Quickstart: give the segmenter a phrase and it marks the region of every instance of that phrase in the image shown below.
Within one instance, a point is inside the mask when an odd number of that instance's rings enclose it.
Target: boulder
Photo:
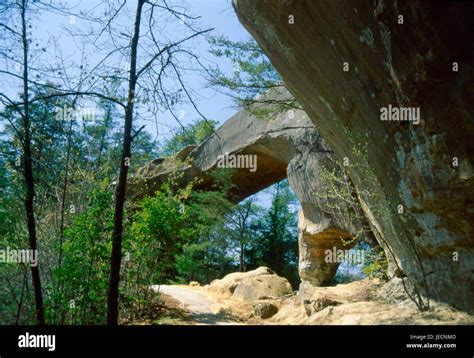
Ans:
[[[214,280],[207,289],[210,293],[216,297],[224,299],[233,299],[245,303],[253,302],[260,299],[281,297],[292,293],[292,287],[286,279],[276,275],[273,271],[266,267],[259,267],[258,269],[246,272],[238,272],[229,274],[219,280]]]
[[[292,288],[287,279],[274,274],[265,274],[263,275],[244,277],[234,291],[231,298],[238,301],[246,303],[258,300],[276,298],[292,294]]]
[[[246,278],[250,278],[262,275],[269,275],[273,274],[273,271],[266,267],[260,267],[255,270],[250,271],[246,272],[238,272],[232,273],[227,275],[221,279],[217,279],[212,281],[207,289],[211,293],[215,296],[221,298],[226,299],[231,298],[235,290],[242,280]]]

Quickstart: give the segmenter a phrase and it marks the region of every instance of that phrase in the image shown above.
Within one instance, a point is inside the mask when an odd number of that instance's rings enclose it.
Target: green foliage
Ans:
[[[247,271],[262,266],[267,266],[289,279],[292,284],[296,287],[299,282],[297,267],[297,248],[296,215],[288,209],[295,199],[289,188],[286,180],[275,185],[272,197],[272,207],[267,211],[255,204],[249,199],[239,204],[235,205],[228,200],[227,195],[230,185],[231,171],[217,171],[213,174],[216,187],[211,191],[192,191],[186,209],[193,221],[195,236],[183,246],[183,252],[177,256],[176,262],[178,274],[182,282],[196,280],[202,283],[207,283],[216,278],[220,278],[229,273],[241,270]]]
[[[47,322],[51,324],[104,324],[106,315],[106,296],[108,287],[114,195],[112,183],[116,178],[120,153],[119,142],[121,117],[110,103],[99,102],[96,120],[79,121],[75,118],[63,120],[57,114],[57,109],[73,105],[65,98],[61,101],[42,103],[32,107],[31,116],[34,127],[32,149],[38,159],[33,166],[36,183],[36,208],[39,247],[43,266],[42,277]],[[180,190],[174,177],[153,196],[134,203],[125,216],[123,241],[120,297],[122,317],[129,319],[140,318],[159,297],[148,289],[148,285],[195,280],[205,283],[240,269],[249,270],[263,264],[292,279],[297,270],[295,222],[286,207],[289,198],[283,189],[279,190],[269,212],[248,201],[235,205],[231,200],[233,170],[216,170],[213,174],[213,187],[206,191],[193,190],[194,182]],[[27,248],[26,220],[22,203],[19,199],[24,193],[20,156],[20,167],[15,163],[21,147],[13,127],[6,124],[0,138],[0,190],[0,235],[2,247]],[[0,323],[34,323],[35,314],[29,266],[12,264],[0,266],[2,313]],[[201,121],[189,126],[187,134],[179,133],[166,144],[169,153],[175,152],[190,144],[198,144],[213,132],[206,123]],[[134,141],[132,164],[132,171],[157,156],[154,143],[146,132],[139,132]],[[237,222],[248,208],[251,212],[245,222]],[[13,115],[7,108],[3,115]],[[61,236],[61,217],[64,222]],[[216,122],[210,122],[213,130]],[[64,203],[62,195],[65,189]]]
[[[133,261],[138,264],[136,274],[139,279],[139,284],[167,283],[176,276],[175,261],[175,256],[181,252],[182,248],[196,233],[196,229],[193,224],[189,212],[186,207],[185,202],[189,196],[192,186],[190,185],[173,193],[168,184],[164,184],[161,190],[156,192],[155,196],[142,199],[138,205],[140,209],[134,213],[131,228],[131,239],[128,245],[124,245],[124,250],[129,251]]]
[[[254,203],[254,198],[249,198],[235,206],[235,207],[226,217],[226,221],[223,227],[224,234],[227,239],[229,248],[232,252],[239,265],[239,271],[243,272],[247,270],[249,264],[247,254],[248,250],[254,243],[259,234],[258,231],[258,224],[257,224],[264,213],[264,209],[258,205]]]
[[[364,140],[359,140],[348,130],[344,128],[348,140],[352,149],[351,154],[353,159],[349,160],[343,167],[339,162],[334,163],[333,168],[320,168],[320,174],[323,178],[326,185],[325,190],[315,194],[322,198],[331,209],[338,211],[339,215],[343,214],[347,216],[347,221],[358,222],[362,224],[366,223],[366,218],[361,211],[358,196],[359,194],[366,202],[370,203],[370,210],[377,217],[384,220],[390,220],[391,214],[389,208],[395,206],[389,205],[385,196],[379,189],[377,185],[378,180],[373,170],[368,164],[368,155],[367,142]],[[354,237],[348,242],[358,241],[357,247],[361,247],[365,250],[365,261],[362,270],[366,277],[376,277],[386,280],[387,276],[388,261],[383,250],[380,246],[370,247],[362,241],[366,232],[371,230],[367,223],[354,235]],[[355,171],[361,173],[368,185],[356,193],[350,180],[348,174]],[[341,206],[346,208],[343,212]]]
[[[56,84],[38,85],[29,81],[29,97],[34,99],[29,106],[35,199],[34,204],[38,247],[41,259],[41,276],[47,324],[104,324],[106,315],[106,300],[110,267],[111,236],[113,228],[114,184],[117,178],[123,137],[123,116],[114,101],[102,99],[95,101],[89,96],[57,96]],[[248,270],[260,264],[270,266],[283,275],[296,271],[295,250],[296,238],[289,213],[277,198],[268,215],[254,204],[242,203],[236,206],[232,201],[231,170],[214,172],[214,187],[209,191],[193,190],[193,184],[179,190],[172,179],[153,196],[126,206],[123,237],[120,300],[122,313],[128,317],[140,317],[158,297],[150,292],[148,285],[196,279],[205,283],[240,268]],[[25,187],[23,175],[22,119],[17,110],[23,109],[6,101],[1,109],[0,160],[0,246],[25,249],[28,245],[24,204]],[[230,90],[244,107],[250,108],[256,97],[269,89],[282,88],[281,79],[255,42],[233,42],[220,38],[214,40],[215,55],[228,58],[236,65],[236,71],[228,78],[215,72],[216,85]],[[35,316],[30,267],[24,265],[0,265],[0,323],[32,324]],[[197,145],[214,133],[217,121],[196,121],[170,138],[161,154],[171,155],[190,145]],[[147,132],[134,127],[130,173],[159,156],[156,143]],[[91,86],[84,87],[108,97],[125,101],[120,71],[111,71],[101,86],[94,78],[89,76]],[[83,106],[96,109],[92,119],[72,114]],[[271,109],[294,108],[294,100],[270,102]],[[166,108],[172,107],[181,100],[180,90],[172,90]],[[151,102],[150,93],[142,93],[135,104]],[[251,213],[245,222],[232,222],[248,209]],[[263,108],[251,107],[255,113],[264,114]],[[84,69],[89,68],[85,57]]]
[[[228,59],[232,63],[233,69],[232,74],[227,74],[218,68],[210,69],[209,83],[231,97],[232,97],[235,103],[258,117],[265,118],[272,113],[276,113],[291,109],[300,108],[296,100],[289,98],[280,98],[274,97],[270,100],[261,96],[266,92],[272,89],[281,91],[284,90],[284,85],[279,75],[258,44],[253,38],[246,41],[232,41],[223,36],[218,37],[213,37],[209,40],[212,47],[210,52],[215,56]],[[259,105],[264,103],[264,107]]]
[[[190,145],[196,145],[200,143],[213,134],[215,130],[218,123],[217,121],[211,120],[206,121],[204,120],[198,120],[193,123],[186,126],[177,131],[165,144],[163,155],[170,156],[177,153],[184,148]]]
[[[89,208],[78,216],[72,225],[65,230],[65,241],[63,247],[63,258],[61,266],[57,267],[55,272],[60,288],[51,297],[52,309],[60,312],[48,312],[48,316],[59,319],[62,324],[100,324],[104,323],[106,311],[105,300],[107,289],[111,245],[110,238],[113,222],[113,209],[111,192],[103,189],[93,189],[89,197]]]
[[[334,284],[346,283],[366,277],[378,278],[382,280],[387,280],[388,261],[382,248],[375,244],[370,244],[363,240],[361,240],[355,244],[355,246],[350,250],[358,250],[361,252],[357,255],[363,255],[363,262],[361,262],[356,259],[355,261],[350,258],[346,258],[341,264],[335,276],[332,280],[333,285]]]
[[[231,187],[230,179],[232,174],[231,170],[222,169],[215,171],[211,174],[213,178],[213,190],[207,191],[193,191],[190,196],[186,210],[192,221],[195,236],[183,248],[183,252],[177,256],[177,268],[180,279],[187,281],[196,280],[202,282],[207,282],[226,274],[232,270],[232,260],[228,255],[228,242],[223,234],[224,231],[225,215],[231,211],[234,206],[228,199],[227,194]]]
[[[387,271],[388,273],[388,263],[387,259],[383,250],[380,246],[376,246],[368,249],[365,256],[365,260],[364,264],[363,269],[364,274],[368,277],[374,277],[379,278],[383,280],[388,280]]]
[[[18,324],[23,322],[33,324],[35,323],[35,318],[34,305],[28,294],[29,282],[29,278],[31,277],[30,268],[27,264],[7,263],[0,263],[0,324]],[[24,215],[23,209],[14,196],[6,195],[0,197],[0,249],[5,250],[6,248],[23,250],[25,247],[26,226],[23,219],[21,220]]]
[[[257,42],[253,38],[246,41],[234,42],[222,36],[220,37],[214,37],[209,40],[212,47],[211,52],[214,56],[227,58],[233,63],[234,67],[233,76],[229,78],[221,76],[216,77],[216,84],[224,86],[232,90],[246,89],[247,93],[255,97],[259,92],[276,86],[281,85],[282,81],[270,62],[261,49]],[[247,85],[251,82],[252,86]]]
[[[254,229],[258,234],[255,244],[251,244],[247,254],[250,262],[250,267],[267,266],[273,270],[278,274],[287,278],[294,287],[298,286],[299,280],[298,272],[297,223],[296,214],[290,210],[291,205],[295,203],[295,197],[289,188],[288,181],[284,180],[274,185],[273,189],[271,206],[267,213],[253,224]]]
[[[74,99],[63,97],[58,99],[33,102],[30,107],[32,134],[33,172],[35,181],[35,213],[37,221],[38,248],[41,253],[42,280],[46,309],[47,323],[102,323],[105,316],[105,294],[109,269],[110,252],[107,248],[112,220],[110,208],[106,208],[104,200],[113,201],[113,191],[105,189],[105,184],[116,180],[118,164],[120,160],[121,117],[111,102],[98,101],[95,119],[82,120],[72,115],[64,115],[64,109],[71,111],[75,104]],[[11,119],[13,125],[5,122],[0,135],[0,238],[9,240],[1,243],[5,246],[27,249],[28,245],[23,199],[25,192],[22,171],[23,161],[21,141],[15,129],[21,127],[21,120],[15,111],[6,107],[0,115]],[[18,322],[22,324],[34,323],[34,305],[29,268],[11,264],[0,266],[0,286],[7,289],[0,289],[1,310],[0,323]],[[143,131],[136,135],[132,149],[131,171],[157,157],[155,145],[148,133]],[[51,89],[32,90],[34,97],[51,94]],[[62,216],[63,239],[62,262],[59,266]],[[95,103],[88,103],[92,108]]]

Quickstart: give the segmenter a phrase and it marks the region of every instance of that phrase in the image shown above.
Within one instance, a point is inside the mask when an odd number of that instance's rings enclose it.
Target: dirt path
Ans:
[[[221,311],[217,312],[213,312],[212,305],[216,303],[202,294],[186,286],[172,285],[155,285],[151,287],[153,291],[165,294],[173,298],[181,303],[185,309],[189,310],[191,319],[197,324],[210,325],[224,325],[241,324],[232,317],[230,317],[228,313]]]

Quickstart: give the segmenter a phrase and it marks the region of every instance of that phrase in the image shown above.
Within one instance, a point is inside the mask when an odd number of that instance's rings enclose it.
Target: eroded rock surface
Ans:
[[[366,279],[329,287],[317,287],[307,284],[301,286],[298,295],[288,298],[281,303],[277,313],[264,322],[268,324],[294,324],[317,325],[409,325],[449,325],[470,324],[474,323],[474,315],[455,309],[451,306],[443,303],[433,302],[429,310],[420,311],[409,297],[401,290],[397,290],[397,297],[393,296],[387,297],[387,291],[391,290],[392,282],[384,283],[376,279]]]
[[[357,191],[362,207],[379,242],[383,243],[387,254],[394,258],[400,272],[409,279],[424,298],[423,306],[427,305],[426,297],[446,302],[466,310],[474,310],[474,180],[472,159],[474,152],[474,88],[472,26],[474,18],[474,4],[468,2],[382,1],[316,1],[234,0],[233,4],[241,22],[258,41],[283,79],[287,87],[304,108],[319,132],[332,148],[339,161],[346,157],[349,162],[348,173]],[[421,120],[419,124],[409,121],[381,121],[381,108],[389,106],[420,108]],[[294,17],[294,24],[289,24],[289,16]]]

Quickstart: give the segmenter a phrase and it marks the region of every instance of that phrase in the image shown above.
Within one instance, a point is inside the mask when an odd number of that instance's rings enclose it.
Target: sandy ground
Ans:
[[[178,320],[171,324],[224,325],[248,324],[257,325],[265,324],[278,325],[376,325],[406,324],[423,325],[454,324],[474,324],[474,316],[456,310],[446,305],[433,303],[433,307],[428,312],[419,312],[410,302],[390,303],[377,297],[380,287],[372,280],[368,279],[330,287],[316,288],[322,295],[330,297],[336,302],[324,308],[308,317],[299,297],[294,296],[279,300],[270,301],[279,307],[278,313],[269,319],[261,319],[252,315],[252,304],[242,304],[231,299],[223,299],[216,297],[202,286],[169,285],[151,286],[155,292],[160,292],[165,300],[171,298],[175,307],[183,311],[188,319],[184,320]]]
[[[201,289],[182,285],[156,285],[151,287],[154,292],[164,294],[180,302],[180,307],[188,311],[190,319],[192,320],[194,324],[211,325],[227,325],[242,324],[227,311],[214,308],[217,304],[217,300],[214,300],[210,297],[198,291]]]

